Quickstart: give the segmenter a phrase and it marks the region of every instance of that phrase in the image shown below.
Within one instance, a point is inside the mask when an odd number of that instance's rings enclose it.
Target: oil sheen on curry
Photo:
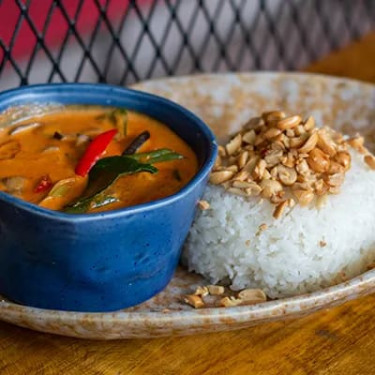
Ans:
[[[148,202],[169,196],[177,192],[188,183],[197,172],[198,166],[196,155],[187,144],[165,125],[143,114],[123,109],[96,107],[69,107],[33,118],[0,130],[0,190],[46,208],[71,213],[91,213],[122,208]]]

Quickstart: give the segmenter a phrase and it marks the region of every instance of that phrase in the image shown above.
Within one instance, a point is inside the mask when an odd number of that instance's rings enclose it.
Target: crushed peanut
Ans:
[[[228,297],[229,296],[225,297],[220,300],[220,305],[224,307],[231,307],[243,305],[248,305],[255,304],[267,301],[267,296],[262,290],[258,289],[244,289],[238,293],[237,297],[232,296]]]
[[[267,300],[267,297],[263,290],[259,289],[245,289],[239,292],[237,297],[245,303],[247,304],[263,302]]]
[[[260,231],[264,231],[268,228],[267,224],[264,223],[260,225],[258,229]]]
[[[209,291],[207,287],[203,286],[198,286],[195,291],[194,294],[195,295],[203,297],[207,296],[209,293]]]
[[[207,288],[210,295],[220,295],[224,294],[225,290],[226,289],[222,286],[218,285],[208,285]]]
[[[278,204],[275,209],[273,215],[274,218],[276,219],[280,218],[283,212],[288,205],[288,201],[286,200],[284,200],[284,201]]]
[[[234,172],[228,169],[229,170],[223,170],[215,172],[212,172],[210,176],[210,182],[213,184],[220,184],[231,179],[233,177],[234,173]]]
[[[327,194],[338,194],[345,177],[345,173],[350,169],[351,161],[348,145],[364,155],[364,160],[371,169],[375,169],[375,159],[364,146],[364,137],[357,136],[346,141],[341,134],[328,127],[316,128],[314,117],[310,116],[304,121],[300,115],[287,116],[283,111],[270,111],[264,113],[259,117],[250,119],[228,144],[219,147],[219,156],[210,177],[210,183],[223,186],[228,192],[245,197],[259,196],[268,200],[275,205],[274,216],[277,220],[297,202],[302,206],[307,206],[313,203],[319,208],[326,202]]]
[[[364,158],[364,159],[366,163],[370,168],[374,170],[375,168],[375,160],[374,156],[370,155],[366,155]]]
[[[198,207],[202,210],[206,210],[210,208],[210,204],[205,200],[199,200],[198,203]]]
[[[197,286],[193,294],[184,295],[182,299],[183,302],[197,309],[204,307],[207,308],[220,306],[223,307],[231,307],[249,305],[260,303],[267,301],[267,297],[263,290],[259,289],[245,289],[236,292],[227,287],[219,285],[208,285],[204,286]]]
[[[220,305],[224,307],[233,307],[241,305],[243,301],[234,297],[225,297],[220,300]]]
[[[200,296],[196,295],[186,295],[183,299],[184,302],[192,306],[197,309],[205,306],[204,302]]]
[[[367,150],[366,149],[364,146],[364,139],[363,137],[358,135],[354,138],[349,139],[347,142],[349,145],[360,153],[365,154]]]

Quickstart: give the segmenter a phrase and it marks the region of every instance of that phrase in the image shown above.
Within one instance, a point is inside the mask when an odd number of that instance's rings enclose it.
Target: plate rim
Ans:
[[[90,336],[84,334],[68,335],[64,333],[60,333],[55,329],[48,328],[48,323],[69,323],[78,324],[86,322],[97,323],[102,322],[120,324],[123,328],[130,324],[134,327],[141,327],[147,318],[147,327],[158,328],[167,323],[172,324],[164,333],[142,335],[128,334],[121,332],[115,338],[167,336],[177,325],[183,331],[176,334],[186,334],[186,330],[192,327],[197,330],[191,333],[214,331],[201,326],[210,318],[209,327],[223,325],[226,319],[237,319],[232,328],[230,323],[222,330],[235,329],[245,322],[249,327],[252,323],[279,319],[281,316],[294,317],[310,313],[324,306],[336,305],[352,299],[372,293],[375,289],[375,268],[346,281],[314,292],[269,301],[248,306],[226,307],[215,307],[177,311],[172,309],[167,312],[149,311],[119,311],[94,313],[43,309],[15,303],[8,301],[0,301],[0,321],[30,328],[26,323],[39,321],[46,325],[43,329],[32,327],[33,330],[83,338]],[[343,82],[373,90],[375,96],[375,84],[345,77],[338,77],[319,73],[263,71],[255,72],[204,73],[152,79],[139,82],[129,87],[138,90],[145,90],[149,84],[176,82],[188,79],[244,77],[282,77],[287,79],[314,77],[337,84]],[[16,319],[22,317],[22,321]],[[90,338],[96,336],[91,334]],[[98,335],[103,339],[107,339]]]
[[[82,312],[46,309],[38,308],[5,301],[0,301],[0,310],[8,311],[10,316],[25,312],[25,310],[36,315],[43,314],[43,318],[55,320],[57,316],[65,321],[75,322],[89,318],[92,322],[96,319],[110,318],[110,322],[123,322],[125,317],[131,316],[133,320],[139,319],[143,321],[143,318],[152,316],[153,319],[148,321],[149,325],[155,320],[165,320],[173,315],[172,319],[167,320],[174,321],[177,314],[179,320],[184,317],[202,319],[219,317],[219,318],[234,316],[233,312],[239,316],[245,313],[257,312],[262,313],[269,311],[277,310],[282,304],[285,308],[285,314],[289,312],[299,312],[317,308],[327,302],[322,300],[327,297],[332,296],[331,302],[338,301],[351,295],[360,294],[357,290],[353,291],[354,287],[366,291],[370,289],[365,287],[373,282],[375,288],[375,269],[365,272],[349,280],[330,287],[321,289],[317,291],[289,297],[271,300],[253,305],[228,307],[213,307],[178,311],[176,310],[171,310],[167,312],[151,311],[125,311],[121,310],[112,312]],[[296,311],[292,308],[297,304],[304,304],[304,309]],[[227,311],[232,313],[228,316]],[[341,292],[337,299],[338,292]],[[1,321],[4,316],[0,316]]]
[[[143,80],[126,87],[137,90],[143,90],[141,86],[151,83],[161,83],[165,82],[178,81],[183,79],[200,78],[230,77],[238,77],[245,76],[249,77],[254,76],[271,76],[298,77],[304,77],[319,78],[330,81],[340,83],[341,80],[353,84],[358,84],[366,86],[375,90],[375,83],[370,82],[348,77],[329,75],[331,74],[309,72],[289,71],[280,71],[264,70],[262,71],[225,72],[219,73],[199,73],[175,76],[158,77],[158,78]]]

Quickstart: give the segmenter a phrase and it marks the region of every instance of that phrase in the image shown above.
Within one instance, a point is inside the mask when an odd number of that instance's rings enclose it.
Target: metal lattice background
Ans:
[[[263,70],[293,70],[298,69],[374,29],[375,25],[375,0],[147,0],[77,0],[67,9],[65,0],[0,0],[0,14],[9,11],[3,7],[11,2],[17,18],[10,36],[0,35],[0,90],[32,83],[77,81],[94,82],[107,82],[123,85],[154,77],[202,72]],[[21,56],[14,53],[22,28],[27,28],[33,36],[27,53]],[[33,17],[42,1],[49,4],[42,25],[38,25]],[[59,40],[50,43],[52,26],[58,20],[64,24]],[[81,28],[80,17],[90,5],[90,23]]]

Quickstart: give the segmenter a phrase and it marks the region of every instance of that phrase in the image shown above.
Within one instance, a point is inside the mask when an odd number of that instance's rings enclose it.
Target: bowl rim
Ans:
[[[139,214],[166,206],[175,202],[187,196],[209,173],[213,166],[217,156],[218,150],[216,138],[211,130],[205,122],[186,108],[168,99],[138,90],[128,88],[114,85],[98,83],[51,83],[49,84],[39,84],[24,86],[0,92],[0,103],[28,93],[51,92],[55,92],[58,96],[59,92],[55,90],[68,90],[77,89],[90,92],[89,97],[94,97],[91,90],[108,90],[109,93],[113,92],[119,94],[129,95],[143,100],[152,101],[166,107],[170,110],[178,113],[187,117],[189,121],[196,124],[206,139],[208,147],[207,156],[199,170],[189,182],[180,190],[174,194],[161,199],[133,206],[107,211],[96,213],[88,213],[76,215],[47,209],[0,191],[0,200],[4,201],[18,208],[48,219],[53,219],[61,221],[77,223],[115,219],[124,216]],[[24,104],[21,103],[14,106],[32,104],[32,99],[28,103],[26,99]],[[52,100],[50,104],[60,104],[53,101]],[[64,95],[63,91],[59,94]],[[5,108],[11,108],[11,105]]]

